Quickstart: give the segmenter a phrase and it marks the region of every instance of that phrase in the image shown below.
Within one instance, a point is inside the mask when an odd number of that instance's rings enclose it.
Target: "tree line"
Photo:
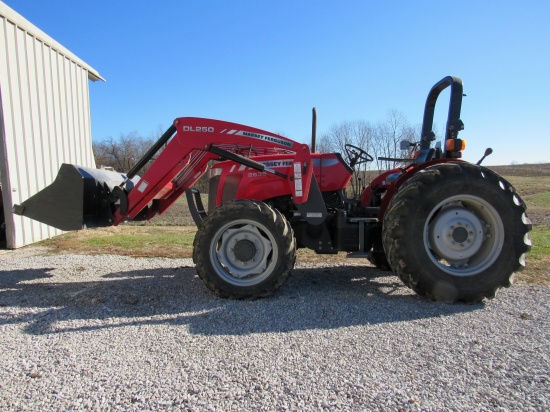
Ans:
[[[106,168],[121,172],[126,172],[130,171],[163,134],[160,131],[149,137],[143,137],[134,131],[127,134],[121,134],[118,139],[111,138],[98,142],[93,142],[92,145],[95,161],[98,168]],[[207,193],[208,187],[208,178],[206,173],[194,186],[203,193]],[[142,176],[150,167],[157,157],[162,152],[162,148],[137,174]]]
[[[370,181],[369,176],[394,168],[399,162],[383,159],[408,157],[409,153],[403,153],[400,149],[400,141],[407,140],[413,142],[418,139],[419,131],[408,123],[405,116],[397,110],[389,110],[386,119],[375,124],[363,120],[353,121],[345,121],[332,125],[329,130],[321,135],[317,147],[317,151],[325,153],[336,152],[346,155],[345,144],[351,144],[357,146],[369,153],[375,160],[357,166],[350,187],[352,196],[357,196]]]
[[[362,164],[358,166],[351,185],[352,195],[358,195],[364,186],[369,183],[367,180],[369,171],[381,171],[390,169],[395,167],[396,161],[384,160],[380,158],[400,158],[405,154],[400,151],[400,141],[405,140],[413,141],[418,140],[419,133],[416,128],[410,125],[403,114],[396,110],[390,110],[385,120],[374,124],[363,120],[351,121],[343,121],[333,125],[324,133],[320,135],[317,144],[317,151],[325,153],[338,152],[346,157],[345,144],[351,144],[361,148],[373,156],[374,161]],[[93,150],[97,167],[111,168],[118,171],[125,172],[129,171],[159,138],[162,133],[160,132],[150,137],[144,137],[135,132],[120,135],[118,139],[111,138],[98,142],[93,142]],[[206,192],[208,188],[207,176],[205,174],[196,185],[201,192]],[[149,168],[154,158],[140,171],[141,175]]]

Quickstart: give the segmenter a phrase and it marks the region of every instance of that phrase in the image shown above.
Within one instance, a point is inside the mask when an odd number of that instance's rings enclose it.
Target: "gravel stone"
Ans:
[[[425,301],[403,286],[397,277],[354,261],[347,263],[297,264],[288,282],[272,297],[253,301],[217,300],[199,280],[190,259],[132,258],[109,255],[47,255],[45,249],[35,247],[0,253],[0,409],[11,410],[231,411],[366,410],[434,411],[449,410],[550,410],[550,353],[549,288],[517,286],[501,291],[496,299],[472,305],[450,305]]]

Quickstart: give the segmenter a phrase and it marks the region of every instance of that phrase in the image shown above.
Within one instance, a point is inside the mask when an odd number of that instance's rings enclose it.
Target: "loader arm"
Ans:
[[[213,160],[230,160],[249,168],[260,170],[276,179],[282,179],[287,185],[296,205],[306,204],[309,198],[313,172],[313,164],[308,146],[266,131],[239,124],[209,119],[190,117],[182,117],[175,120],[172,125],[127,174],[67,164],[62,165],[54,182],[19,205],[14,205],[13,212],[64,230],[75,230],[94,227],[117,225],[126,220],[148,220],[166,210],[207,171],[209,162]],[[251,159],[256,155],[287,154],[292,160],[293,166],[285,175]],[[137,173],[153,159],[148,170],[140,178]]]
[[[157,214],[162,214],[189,188],[207,171],[209,161],[225,159],[231,160],[253,169],[264,171],[279,179],[284,179],[289,186],[295,202],[299,204],[307,202],[313,173],[313,167],[308,146],[266,131],[239,124],[210,119],[190,117],[177,118],[167,133],[173,132],[172,136],[163,135],[155,145],[156,150],[150,151],[137,163],[143,167],[160,149],[164,143],[164,148],[147,171],[129,192],[122,190],[116,191],[120,199],[120,206],[115,210],[113,225],[117,225],[125,220],[143,216],[148,220]],[[284,153],[293,156],[294,165],[288,176],[266,167],[262,163],[256,162],[248,157],[275,153]],[[129,179],[139,171],[133,170],[128,173]]]

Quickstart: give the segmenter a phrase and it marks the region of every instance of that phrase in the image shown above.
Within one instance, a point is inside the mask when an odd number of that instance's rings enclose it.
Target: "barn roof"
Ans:
[[[89,80],[96,81],[100,80],[105,82],[105,79],[93,68],[63,46],[27,20],[0,0],[0,16],[2,16],[37,39],[63,55],[78,65],[87,70]]]

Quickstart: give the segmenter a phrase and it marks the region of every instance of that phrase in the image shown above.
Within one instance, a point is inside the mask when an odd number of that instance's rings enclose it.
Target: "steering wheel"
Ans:
[[[356,165],[375,160],[373,158],[373,157],[364,150],[354,145],[350,144],[345,144],[345,148],[349,165],[352,168]]]

